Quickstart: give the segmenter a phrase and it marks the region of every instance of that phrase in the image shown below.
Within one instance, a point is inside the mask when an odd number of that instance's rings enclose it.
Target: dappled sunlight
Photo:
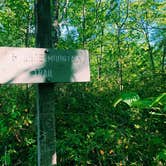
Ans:
[[[31,83],[44,82],[45,78],[43,77],[46,75],[42,75],[40,74],[31,76],[31,71],[32,73],[34,69],[35,70],[44,66],[45,64],[45,55],[44,53],[45,49],[25,48],[4,47],[0,47],[0,57],[2,57],[1,61],[0,62],[0,73],[1,77],[0,79],[0,83]]]

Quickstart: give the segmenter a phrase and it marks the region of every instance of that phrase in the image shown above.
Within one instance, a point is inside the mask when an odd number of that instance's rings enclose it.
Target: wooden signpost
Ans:
[[[44,84],[39,84],[37,92],[37,114],[38,136],[38,166],[45,166],[52,162],[52,163],[56,163],[56,156],[53,157],[55,150],[55,133],[54,128],[55,123],[54,98],[53,96],[54,94],[52,86],[48,86],[52,83],[61,82],[85,82],[90,81],[89,56],[88,51],[84,50],[61,50],[38,48],[26,48],[4,47],[0,47],[0,84],[33,83],[42,83]],[[52,133],[53,136],[49,136],[48,133]]]
[[[58,50],[52,49],[52,41],[51,34],[52,30],[51,21],[51,0],[35,0],[36,32],[36,48],[27,48],[5,47],[0,47],[0,84],[31,83],[37,83],[37,137],[37,149],[38,166],[47,166],[56,165],[56,156],[55,145],[56,141],[55,126],[54,87],[54,83],[59,82],[85,82],[90,81],[89,56],[88,51],[84,50]]]

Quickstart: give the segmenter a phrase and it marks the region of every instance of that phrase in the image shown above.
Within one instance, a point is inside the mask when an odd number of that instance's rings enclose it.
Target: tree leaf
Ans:
[[[121,102],[125,103],[129,106],[131,107],[133,103],[139,100],[140,98],[138,94],[134,92],[124,92],[126,93],[122,93],[120,97],[114,102],[113,106],[115,107]]]

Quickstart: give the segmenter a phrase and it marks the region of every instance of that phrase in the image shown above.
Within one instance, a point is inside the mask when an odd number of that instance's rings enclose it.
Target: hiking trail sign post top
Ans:
[[[24,83],[43,83],[66,82],[86,82],[90,81],[89,56],[88,51],[84,50],[57,50],[53,49],[35,48],[28,48],[6,47],[0,47],[0,84]]]

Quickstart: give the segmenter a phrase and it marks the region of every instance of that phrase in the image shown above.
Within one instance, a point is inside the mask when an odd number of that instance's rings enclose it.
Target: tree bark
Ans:
[[[85,9],[86,11],[85,4],[85,0],[83,0],[82,14],[83,19],[82,22],[82,32],[83,30],[82,39],[82,44],[84,49],[85,47],[85,30],[86,26],[85,28],[86,24],[86,20],[85,16],[86,18],[85,13]]]
[[[149,33],[148,28],[146,28],[145,33],[146,40],[148,45],[148,51],[150,59],[151,66],[152,74],[155,74],[155,65],[154,61],[152,48],[149,40]]]

